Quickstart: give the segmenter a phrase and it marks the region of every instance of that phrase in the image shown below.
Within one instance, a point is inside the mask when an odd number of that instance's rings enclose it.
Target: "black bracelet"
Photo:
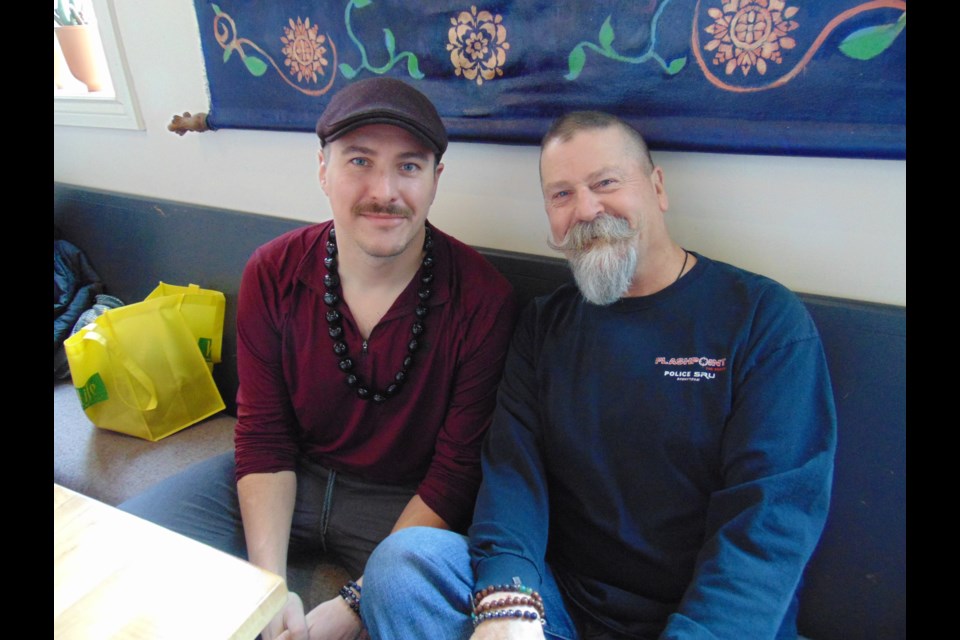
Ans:
[[[513,619],[530,621],[532,622],[538,620],[545,625],[545,619],[536,612],[528,610],[508,609],[487,611],[479,614],[473,613],[471,616],[474,628],[485,621],[493,619]]]
[[[361,588],[354,581],[350,581],[340,589],[339,594],[345,601],[354,613],[362,620],[360,612],[360,594]]]

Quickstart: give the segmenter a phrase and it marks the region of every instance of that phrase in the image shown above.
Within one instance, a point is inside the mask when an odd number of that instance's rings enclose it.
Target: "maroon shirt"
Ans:
[[[419,482],[418,496],[453,528],[463,527],[470,519],[480,480],[480,445],[489,424],[517,309],[512,289],[504,277],[473,249],[433,227],[435,266],[423,336],[407,380],[398,394],[382,403],[360,400],[339,369],[325,318],[324,247],[332,221],[293,230],[257,249],[245,268],[238,298],[238,420],[235,433],[237,476],[294,469],[301,454],[332,470],[382,484]],[[346,303],[340,302],[345,339],[357,373],[374,389],[386,389],[406,357],[420,284],[418,272],[370,334],[366,353],[361,352],[362,339]]]

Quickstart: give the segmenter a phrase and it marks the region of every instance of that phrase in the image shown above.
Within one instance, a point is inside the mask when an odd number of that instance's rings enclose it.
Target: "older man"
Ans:
[[[328,552],[355,576],[336,597],[305,614],[301,599],[292,592],[283,611],[263,630],[263,638],[354,638],[363,632],[358,612],[365,562],[377,543],[392,531],[415,525],[466,530],[480,480],[480,445],[489,423],[516,310],[509,283],[479,254],[426,221],[444,167],[440,162],[448,137],[436,109],[422,93],[398,79],[378,78],[352,83],[334,96],[318,122],[320,183],[331,204],[333,221],[294,230],[257,249],[243,273],[237,311],[239,388],[235,454],[208,462],[124,505],[129,510],[285,575],[289,547]]]
[[[669,236],[665,220],[668,203],[663,171],[654,165],[640,134],[608,113],[577,112],[557,120],[543,139],[540,172],[553,245],[567,256],[577,282],[537,300],[524,312],[511,347],[492,425],[483,449],[483,480],[469,538],[413,528],[391,536],[373,554],[362,612],[373,638],[796,638],[797,593],[803,570],[820,535],[828,511],[835,440],[835,415],[829,378],[817,330],[798,298],[776,282],[684,249]]]

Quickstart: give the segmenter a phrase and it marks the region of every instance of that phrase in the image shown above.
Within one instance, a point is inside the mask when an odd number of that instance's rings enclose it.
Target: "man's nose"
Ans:
[[[603,210],[601,203],[591,189],[580,189],[576,191],[575,208],[574,213],[577,221],[589,222],[594,220]]]
[[[377,170],[371,178],[370,196],[379,202],[386,204],[394,201],[397,197],[397,186],[396,177],[391,171],[383,170]]]

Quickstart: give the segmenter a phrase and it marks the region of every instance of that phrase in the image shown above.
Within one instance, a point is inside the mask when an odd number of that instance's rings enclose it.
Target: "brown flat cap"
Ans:
[[[448,140],[446,130],[435,107],[426,96],[410,85],[400,80],[386,77],[376,77],[353,82],[335,94],[317,122],[316,131],[323,145],[359,127],[372,124],[389,124],[401,127],[418,137],[439,156],[446,151]]]

